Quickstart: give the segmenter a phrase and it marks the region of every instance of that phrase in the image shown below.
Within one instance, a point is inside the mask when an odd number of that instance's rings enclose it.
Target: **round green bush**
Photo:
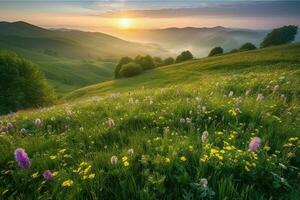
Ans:
[[[253,44],[251,43],[246,43],[242,45],[239,49],[239,51],[244,51],[255,50],[256,48],[257,47]]]
[[[10,112],[14,112],[20,109],[43,106],[47,105],[53,102],[55,98],[53,91],[47,83],[43,75],[36,65],[31,62],[20,57],[13,53],[5,52],[0,52],[0,114],[5,114]]]
[[[208,56],[210,57],[211,56],[215,56],[223,54],[223,52],[224,52],[222,47],[216,47],[212,49]]]
[[[191,52],[187,50],[188,51],[184,51],[179,55],[178,55],[175,62],[178,63],[193,59],[193,56]]]
[[[120,73],[120,77],[130,77],[140,74],[143,70],[141,66],[140,65],[133,62],[129,62],[131,63],[126,64],[121,67]]]

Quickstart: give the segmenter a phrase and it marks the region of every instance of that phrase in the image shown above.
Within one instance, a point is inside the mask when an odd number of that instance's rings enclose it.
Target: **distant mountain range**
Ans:
[[[168,52],[156,45],[141,44],[133,42],[129,42],[113,36],[101,33],[91,32],[86,32],[74,30],[54,30],[46,29],[21,21],[12,23],[6,22],[0,22],[0,47],[4,45],[12,47],[16,47],[54,56],[75,59],[103,58],[106,59],[117,59],[122,56],[134,56],[138,54],[146,54],[163,55]]]
[[[172,53],[177,54],[183,50],[190,50],[198,57],[207,56],[208,53],[213,47],[220,46],[224,48],[227,51],[238,48],[243,44],[247,42],[250,42],[258,46],[269,31],[252,30],[242,29],[236,29],[226,28],[219,26],[218,27],[208,28],[198,28],[194,27],[176,28],[157,29],[145,30],[127,30],[118,32],[117,35],[122,35],[124,39],[140,42],[154,43],[158,44],[167,49]]]

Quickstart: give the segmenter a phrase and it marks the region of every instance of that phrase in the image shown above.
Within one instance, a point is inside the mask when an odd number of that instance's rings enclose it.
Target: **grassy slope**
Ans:
[[[1,118],[3,127],[10,121],[15,127],[0,137],[0,192],[4,199],[14,198],[25,199],[46,199],[51,197],[55,199],[169,199],[196,199],[205,192],[198,183],[201,178],[207,178],[209,189],[215,191],[215,200],[233,199],[254,200],[288,199],[295,200],[300,198],[299,172],[300,162],[300,60],[300,45],[298,44],[198,60],[157,69],[133,78],[106,82],[74,92],[67,98],[76,100],[64,104],[37,110],[19,112],[14,116]],[[18,147],[24,148],[31,159],[32,165],[30,169],[24,170],[20,169],[14,159],[13,152]],[[248,151],[249,142],[254,135],[261,138],[261,146],[257,152]],[[41,175],[46,168],[58,173],[52,181],[44,181]],[[118,162],[115,166],[109,162],[112,155],[118,156]],[[203,142],[201,136],[206,129],[209,133],[208,140]],[[35,118],[41,118],[43,122],[41,126],[34,126]],[[262,102],[256,102],[256,97],[261,92],[265,98]],[[73,184],[69,187],[62,186],[66,180],[72,180]],[[272,92],[276,84],[280,84],[280,92]],[[114,120],[115,126],[108,127],[109,117]],[[21,128],[26,128],[28,132],[24,134],[19,133]],[[133,155],[127,155],[130,148],[134,149]],[[228,98],[229,91],[233,91],[233,95]],[[244,95],[248,89],[250,94]],[[100,96],[91,98],[87,96]]]
[[[113,80],[84,88],[82,88],[67,95],[68,99],[91,96],[101,94],[115,92],[129,91],[133,89],[142,87],[143,86],[147,88],[157,88],[171,86],[175,84],[196,84],[204,83],[211,79],[215,81],[220,78],[226,78],[226,76],[230,76],[237,75],[242,76],[246,75],[250,72],[263,76],[273,71],[275,67],[279,72],[280,70],[297,69],[300,61],[300,44],[296,44],[292,45],[283,46],[247,52],[232,54],[216,57],[206,58],[164,67],[144,73],[144,74],[133,78],[117,80]],[[282,69],[282,65],[284,65],[284,69]]]

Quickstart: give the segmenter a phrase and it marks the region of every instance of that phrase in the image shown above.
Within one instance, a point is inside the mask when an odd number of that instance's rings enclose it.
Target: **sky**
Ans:
[[[228,0],[217,1],[207,0],[127,0],[0,0],[0,21],[24,21],[47,28],[69,28],[93,31],[112,32],[119,29],[153,29],[172,27],[209,27],[220,26],[236,28],[261,29],[268,29],[277,27],[288,24],[300,25],[300,1],[287,1],[267,0],[263,1],[245,0],[236,1]]]

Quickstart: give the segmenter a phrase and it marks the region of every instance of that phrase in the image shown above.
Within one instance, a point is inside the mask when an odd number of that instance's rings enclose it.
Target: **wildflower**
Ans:
[[[21,134],[26,134],[27,132],[28,131],[24,128],[23,127],[20,131]]]
[[[115,123],[113,119],[112,118],[108,118],[108,124],[109,128],[111,128],[115,126]]]
[[[181,156],[180,159],[181,161],[185,162],[187,160],[185,156]]]
[[[249,144],[249,150],[252,151],[257,151],[261,143],[261,139],[259,137],[256,137],[252,138],[251,142]]]
[[[91,174],[87,177],[90,179],[94,179],[95,178],[95,174],[93,174],[95,173]]]
[[[84,129],[85,128],[81,127],[79,128],[80,132],[83,132]]]
[[[230,91],[228,95],[228,97],[232,97],[234,93],[233,91]]]
[[[181,118],[180,121],[180,123],[185,123],[185,119],[183,118]]]
[[[52,160],[54,160],[58,157],[54,156],[50,156],[51,161]]]
[[[14,127],[12,123],[7,123],[7,127],[6,125],[7,130],[9,130],[13,128]]]
[[[20,148],[17,148],[15,151],[15,158],[18,163],[18,165],[22,168],[26,169],[30,167],[31,163],[31,162],[27,154],[24,149]]]
[[[129,157],[125,156],[123,157],[122,158],[123,163],[124,162],[128,160],[128,158]]]
[[[118,160],[117,156],[112,156],[111,159],[111,163],[112,165],[116,165],[118,161]]]
[[[48,180],[52,180],[53,179],[53,175],[51,171],[49,170],[45,170],[47,171],[44,171],[43,175],[44,179]]]
[[[260,101],[264,100],[264,98],[263,94],[258,94],[256,100],[256,101]]]
[[[209,134],[208,131],[204,131],[202,134],[201,138],[202,142],[206,142],[208,138]]]
[[[245,92],[245,96],[248,96],[250,94],[250,90],[248,90]]]
[[[72,186],[74,182],[73,181],[69,179],[69,180],[64,181],[62,184],[63,187],[68,187]]]
[[[30,176],[33,178],[37,178],[39,174],[39,172],[35,172],[37,173],[34,173]]]
[[[207,188],[208,184],[208,182],[206,178],[201,178],[200,181],[200,186],[203,188]]]
[[[40,126],[42,123],[41,119],[39,118],[38,117],[35,121],[35,125],[38,126]]]
[[[274,92],[278,92],[280,90],[280,86],[279,85],[275,85],[273,90]]]
[[[231,109],[227,112],[232,116],[236,116],[237,114],[237,112],[233,109]]]
[[[169,163],[170,161],[170,159],[166,157],[165,160],[166,163]]]
[[[123,163],[125,167],[128,167],[129,166],[129,162],[127,161],[126,161]]]
[[[128,150],[127,153],[129,156],[132,156],[134,152],[134,150],[132,148]]]

